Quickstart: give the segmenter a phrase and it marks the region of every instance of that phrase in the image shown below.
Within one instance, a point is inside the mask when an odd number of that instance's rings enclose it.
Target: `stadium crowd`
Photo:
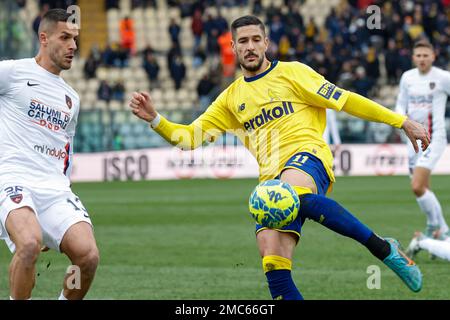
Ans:
[[[301,14],[301,8],[307,0],[283,0],[283,6],[267,5],[261,0],[189,0],[185,1],[167,0],[167,6],[179,9],[181,19],[191,17],[190,26],[176,18],[171,19],[166,32],[171,44],[168,50],[155,49],[154,43],[147,43],[143,50],[137,50],[135,25],[132,16],[120,16],[118,41],[109,42],[104,46],[95,43],[84,61],[83,74],[86,80],[96,78],[98,67],[115,68],[129,68],[131,58],[138,58],[149,80],[150,89],[159,89],[166,76],[171,78],[175,90],[183,89],[189,80],[188,70],[207,66],[207,70],[198,77],[196,88],[198,101],[194,102],[188,121],[204,111],[221,90],[240,74],[230,43],[229,23],[222,13],[225,8],[245,7],[264,21],[271,43],[268,52],[269,58],[287,61],[297,60],[307,64],[337,85],[368,97],[381,100],[389,95],[393,98],[385,105],[392,108],[395,95],[392,91],[384,96],[381,89],[387,85],[396,86],[402,73],[411,68],[411,46],[417,39],[426,37],[433,43],[437,54],[435,65],[447,70],[450,57],[450,0],[342,0],[330,9],[322,24]],[[123,83],[118,80],[99,81],[96,90],[98,101],[123,101]],[[33,23],[35,32],[41,17],[49,8],[64,7],[77,3],[77,0],[39,0],[40,11]],[[370,15],[366,10],[369,5],[377,5],[381,10],[380,25],[372,28],[367,25]],[[156,0],[130,0],[130,8],[149,8],[157,9],[161,2]],[[194,40],[193,47],[183,47],[181,36],[186,31],[191,32]],[[350,138],[353,134],[346,124],[340,128],[344,142],[359,141]],[[105,0],[105,11],[120,8],[120,0]],[[398,141],[398,135],[395,139],[387,138],[388,132],[375,139],[367,137],[367,141]],[[16,0],[22,6],[29,0]],[[160,64],[163,56],[167,63]]]
[[[427,37],[434,44],[437,54],[436,65],[446,68],[450,57],[450,0],[401,1],[367,0],[355,0],[341,1],[338,6],[332,9],[326,18],[324,26],[318,26],[313,17],[306,21],[298,10],[305,0],[284,0],[284,7],[278,8],[272,5],[264,9],[260,0],[251,1],[245,0],[201,0],[189,1],[167,0],[168,6],[180,8],[181,17],[192,16],[191,31],[196,41],[192,53],[181,49],[180,38],[181,25],[173,18],[167,31],[173,45],[168,52],[157,52],[149,45],[143,52],[137,53],[135,49],[135,38],[132,19],[126,16],[120,22],[121,42],[108,44],[102,51],[97,47],[93,47],[84,69],[86,78],[95,77],[96,67],[101,66],[127,67],[130,55],[142,54],[142,65],[152,83],[157,80],[160,68],[154,54],[167,54],[169,72],[178,90],[181,86],[186,72],[182,56],[189,54],[194,56],[194,62],[198,67],[208,59],[220,61],[216,66],[223,71],[217,74],[231,79],[221,84],[226,86],[235,75],[236,62],[229,47],[228,22],[220,13],[220,7],[243,6],[251,5],[253,13],[264,18],[271,43],[269,50],[269,58],[287,61],[297,60],[306,63],[330,80],[338,85],[366,96],[374,96],[379,82],[382,68],[386,71],[386,83],[396,84],[403,72],[411,68],[411,46],[418,38]],[[76,0],[40,0],[41,14],[34,20],[35,32],[41,15],[49,8],[60,7],[76,4]],[[380,26],[373,29],[368,28],[366,22],[369,14],[365,12],[369,5],[378,5],[381,9],[382,17]],[[157,8],[157,0],[131,0],[131,8],[147,7]],[[119,0],[105,0],[105,10],[119,8]],[[209,77],[214,85],[219,85],[221,81],[215,77]],[[213,15],[209,9],[214,6],[218,8],[217,15]],[[26,0],[17,0],[22,6]]]

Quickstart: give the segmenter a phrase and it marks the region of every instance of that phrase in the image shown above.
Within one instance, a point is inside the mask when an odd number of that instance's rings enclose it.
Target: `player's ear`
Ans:
[[[268,49],[270,40],[269,39],[267,36],[264,38],[264,40],[266,51]]]
[[[42,46],[46,46],[48,43],[48,34],[45,32],[40,32],[38,37],[39,39],[39,41]]]

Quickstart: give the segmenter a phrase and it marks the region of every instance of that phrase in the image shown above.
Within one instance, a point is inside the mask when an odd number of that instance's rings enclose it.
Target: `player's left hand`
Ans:
[[[416,153],[420,152],[419,151],[419,148],[417,143],[417,139],[421,141],[421,145],[422,151],[426,150],[430,143],[430,138],[429,134],[425,128],[420,124],[415,121],[408,119],[406,119],[403,124],[402,129],[403,129],[410,140],[413,146]]]

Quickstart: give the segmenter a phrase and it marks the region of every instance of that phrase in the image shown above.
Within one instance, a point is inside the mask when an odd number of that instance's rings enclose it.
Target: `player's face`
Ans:
[[[235,38],[232,42],[232,46],[235,53],[241,66],[248,71],[255,72],[260,69],[264,61],[266,51],[268,47],[268,39],[258,25],[250,25],[237,28]]]
[[[423,47],[419,47],[414,49],[413,54],[413,61],[414,63],[421,73],[425,73],[429,71],[435,59],[435,55],[433,51],[429,48]]]
[[[76,42],[79,32],[77,26],[74,24],[63,22],[58,22],[55,30],[49,35],[48,40],[48,53],[51,60],[59,69],[63,70],[67,70],[71,68],[71,66],[77,46]]]

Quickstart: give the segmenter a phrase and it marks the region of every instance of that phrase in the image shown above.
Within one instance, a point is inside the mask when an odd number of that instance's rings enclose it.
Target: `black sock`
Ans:
[[[365,245],[372,254],[376,257],[382,261],[391,253],[390,244],[385,240],[381,238],[374,233],[372,233],[372,234],[367,241]]]

